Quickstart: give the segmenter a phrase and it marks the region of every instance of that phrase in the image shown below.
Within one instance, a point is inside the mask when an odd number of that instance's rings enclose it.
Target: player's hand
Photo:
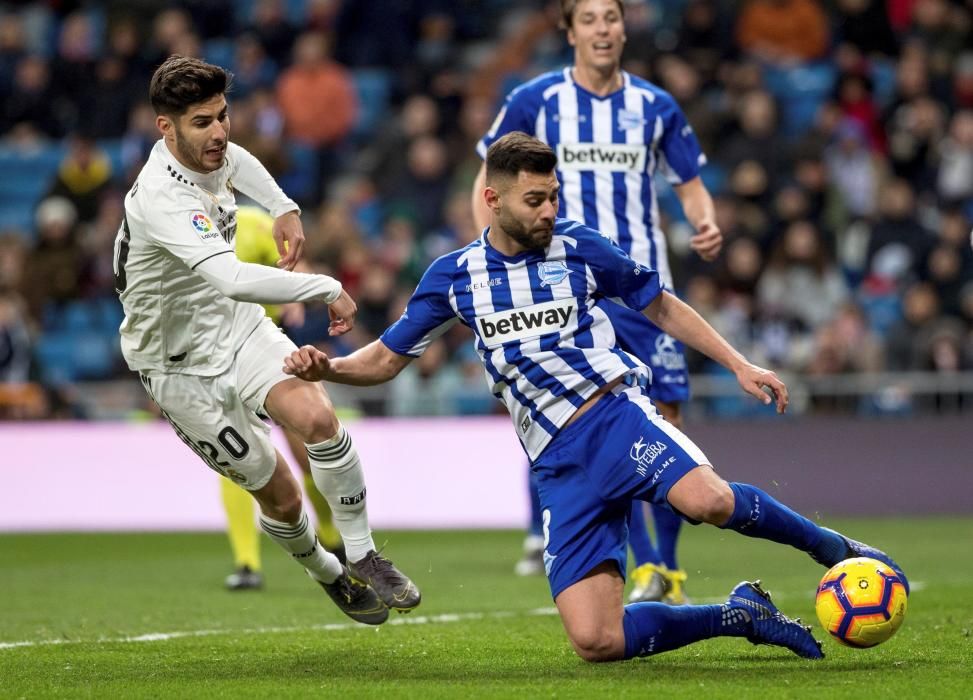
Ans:
[[[716,259],[722,247],[723,241],[723,236],[718,226],[713,221],[705,221],[700,223],[700,227],[695,235],[691,237],[690,242],[691,248],[705,261],[710,262]]]
[[[345,334],[354,327],[355,316],[357,313],[357,305],[347,292],[342,290],[341,294],[337,300],[329,305],[329,314],[331,321],[329,327],[329,335],[333,336]]]
[[[330,377],[331,373],[330,359],[325,353],[310,345],[305,345],[292,353],[284,359],[283,371],[287,374],[312,382],[325,380]]]
[[[788,393],[785,385],[774,372],[746,362],[742,368],[736,371],[737,380],[744,391],[758,399],[765,405],[769,405],[772,400],[771,396],[764,389],[768,389],[773,396],[773,401],[776,403],[776,409],[779,414],[784,413],[788,404]]]
[[[273,237],[277,247],[280,258],[277,263],[278,267],[287,270],[292,270],[302,256],[305,237],[300,217],[297,211],[292,211],[275,218],[273,225]]]

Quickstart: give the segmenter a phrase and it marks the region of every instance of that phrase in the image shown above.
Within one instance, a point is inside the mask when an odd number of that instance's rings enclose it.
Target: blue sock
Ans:
[[[846,550],[846,544],[838,533],[822,528],[774,499],[763,491],[751,485],[733,482],[729,484],[735,495],[735,504],[733,514],[723,528],[734,530],[744,535],[790,545],[810,554],[817,559],[828,561],[833,560]]]
[[[530,498],[530,518],[528,532],[532,535],[541,536],[543,532],[542,515],[539,494],[536,482],[536,478],[531,470],[528,468],[528,490]]]
[[[628,522],[629,536],[629,542],[635,561],[636,567],[649,563],[656,564],[660,563],[660,558],[649,534],[645,514],[645,502],[638,500],[632,501]]]
[[[679,534],[682,524],[682,518],[665,505],[652,504],[651,508],[655,526],[657,549],[662,561],[668,569],[673,570],[678,569],[676,554],[676,548]]]
[[[624,609],[623,622],[625,641],[625,659],[637,656],[646,656],[672,650],[701,640],[722,636],[747,636],[752,632],[750,617],[738,611],[730,611],[728,605],[692,605],[674,606],[653,602],[627,604]]]

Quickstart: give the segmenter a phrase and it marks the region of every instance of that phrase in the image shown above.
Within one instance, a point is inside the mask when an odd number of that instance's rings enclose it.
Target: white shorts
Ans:
[[[264,318],[237,352],[229,369],[221,375],[209,377],[184,374],[146,373],[141,375],[146,390],[180,437],[209,467],[248,490],[260,489],[270,480],[276,465],[276,449],[270,439],[270,426],[265,422],[263,405],[270,390],[274,385],[291,377],[282,371],[284,358],[296,349],[294,343],[268,318]]]

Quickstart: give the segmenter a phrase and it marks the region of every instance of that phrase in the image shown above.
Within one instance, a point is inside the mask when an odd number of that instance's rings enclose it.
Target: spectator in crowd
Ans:
[[[813,331],[832,319],[840,305],[849,298],[849,291],[841,274],[830,253],[822,243],[820,233],[812,222],[801,220],[789,225],[771,255],[765,272],[760,278],[757,289],[758,302],[766,315],[796,322],[802,327]]]
[[[737,21],[736,32],[737,41],[741,49],[766,62],[782,66],[815,60],[823,56],[827,48],[829,40],[828,20],[817,0],[748,0],[744,6]]]
[[[330,40],[320,32],[309,32],[299,36],[295,44],[293,65],[281,74],[277,87],[277,94],[287,136],[316,149],[318,162],[316,203],[327,183],[337,170],[340,160],[336,150],[350,133],[358,110],[357,98],[349,72],[330,58]]]
[[[79,221],[90,222],[96,218],[101,200],[110,187],[113,172],[110,160],[90,135],[78,133],[71,137],[68,150],[49,189],[49,195],[68,199],[73,204]]]
[[[0,109],[0,133],[9,131],[18,124],[27,123],[44,135],[51,138],[61,137],[65,131],[65,125],[68,120],[66,103],[57,93],[52,85],[50,67],[45,59],[36,55],[26,55],[16,62],[12,79],[12,86]]]
[[[292,49],[294,45],[294,38],[298,33],[297,29],[291,24],[287,16],[285,3],[281,0],[258,0],[254,5],[252,15],[247,27],[248,31],[256,36],[269,58],[279,66],[284,66],[290,61]]]
[[[973,109],[965,109],[955,113],[950,123],[948,135],[940,142],[940,164],[937,183],[939,196],[946,202],[959,203],[973,199]]]
[[[107,15],[90,3],[7,3],[0,7],[0,142],[8,173],[0,183],[0,225],[26,229],[23,269],[42,276],[73,259],[76,271],[36,283],[46,301],[77,295],[96,304],[111,281],[110,253],[119,202],[157,138],[153,115],[139,86],[170,52],[220,54],[236,66],[236,88],[230,95],[235,139],[260,156],[301,200],[309,230],[307,259],[343,280],[350,292],[376,288],[373,326],[380,326],[381,304],[412,291],[415,273],[437,256],[477,235],[463,197],[480,165],[470,146],[489,129],[501,95],[515,84],[564,62],[566,49],[549,2],[388,3],[341,0],[257,0],[249,3],[213,2],[113,4]],[[959,367],[973,360],[973,315],[965,311],[971,276],[973,195],[973,7],[953,0],[748,0],[738,3],[689,0],[628,5],[625,68],[661,84],[681,104],[711,160],[703,170],[727,244],[716,263],[701,263],[679,246],[680,223],[671,202],[660,201],[660,214],[673,234],[670,255],[677,288],[692,291],[719,329],[755,357],[821,373],[858,364],[842,360],[843,337],[855,337],[851,299],[879,343],[901,344],[902,292],[919,281],[929,283],[937,299],[935,317],[960,323]],[[758,289],[778,283],[777,253],[792,226],[811,226],[846,286],[847,297],[818,305],[816,326],[758,303]],[[949,322],[914,367],[949,367],[957,353]],[[43,208],[51,222],[77,220],[66,239],[31,225],[28,212],[54,193],[72,203]],[[444,362],[465,379],[463,359],[447,333]],[[493,410],[481,404],[479,369],[472,365],[468,409]],[[20,304],[35,324],[44,316],[31,292]],[[371,131],[356,130],[359,98]],[[811,127],[792,130],[795,111],[802,111]],[[315,310],[304,331],[311,340]]]
[[[77,240],[78,213],[71,201],[63,197],[53,196],[44,200],[38,207],[36,214],[37,238],[35,246],[28,254],[21,280],[20,290],[27,303],[27,307],[33,322],[40,324],[49,305],[60,305],[80,297],[80,280],[84,257]]]
[[[835,4],[835,23],[838,29],[837,41],[855,46],[863,56],[895,57],[898,52],[898,40],[892,27],[887,13],[886,4],[883,0],[838,0]]]
[[[807,368],[809,374],[815,376],[823,376],[865,372],[878,372],[884,370],[884,351],[881,339],[872,331],[862,308],[851,300],[841,305],[832,319],[818,328],[814,341],[814,354]]]
[[[840,124],[835,134],[835,142],[826,149],[825,156],[829,178],[834,182],[846,209],[852,218],[869,218],[876,212],[877,200],[884,176],[884,163],[870,149],[866,130],[857,120],[845,119]]]

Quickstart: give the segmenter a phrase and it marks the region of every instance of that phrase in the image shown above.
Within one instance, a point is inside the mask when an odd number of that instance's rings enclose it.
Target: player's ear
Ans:
[[[498,210],[500,206],[500,192],[492,186],[487,186],[484,191],[484,199],[489,209],[494,212]]]
[[[566,30],[566,37],[568,42],[571,47],[576,47],[576,38],[574,33],[573,28],[569,27]]]
[[[175,127],[174,123],[171,117],[160,113],[156,118],[156,127],[163,136],[168,137],[174,133]]]

